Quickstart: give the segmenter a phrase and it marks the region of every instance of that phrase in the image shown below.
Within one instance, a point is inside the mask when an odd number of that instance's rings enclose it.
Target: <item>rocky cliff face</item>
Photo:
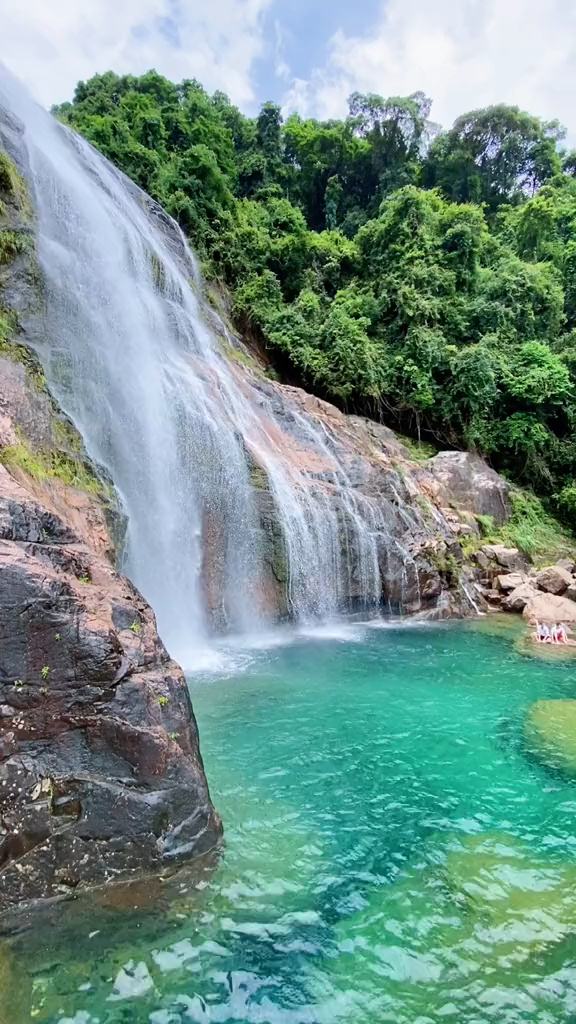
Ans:
[[[0,911],[20,902],[73,891],[77,887],[157,870],[214,848],[222,827],[211,803],[199,750],[197,730],[183,673],[170,659],[159,638],[153,612],[131,584],[114,570],[111,525],[120,523],[111,488],[84,455],[81,438],[52,401],[21,326],[42,298],[34,260],[31,215],[22,183],[14,167],[5,158],[0,165]]]
[[[509,517],[508,484],[477,457],[463,452],[446,452],[422,462],[414,460],[410,451],[391,430],[373,421],[349,415],[298,388],[279,384],[267,378],[256,360],[250,369],[243,362],[237,369],[240,387],[249,375],[251,386],[261,391],[264,410],[273,410],[274,420],[267,427],[280,445],[286,464],[292,464],[304,486],[322,495],[327,510],[335,514],[340,524],[339,541],[343,566],[352,561],[353,571],[342,573],[342,606],[350,611],[365,611],[365,583],[360,574],[349,523],[350,512],[359,508],[376,535],[382,610],[392,614],[417,614],[437,618],[473,614],[486,605],[474,584],[474,570],[466,565],[461,545],[462,538],[481,537],[476,515],[491,515],[498,524]],[[254,464],[253,476],[265,545],[266,575],[259,588],[267,610],[275,619],[290,616],[287,600],[287,558],[273,495],[262,466]],[[208,564],[206,590],[217,594]],[[318,447],[318,435],[324,439]]]

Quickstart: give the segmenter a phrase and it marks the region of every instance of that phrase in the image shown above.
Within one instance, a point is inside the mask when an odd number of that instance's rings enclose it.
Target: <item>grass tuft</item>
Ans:
[[[465,555],[469,556],[485,543],[498,543],[517,548],[532,558],[537,565],[550,564],[562,557],[576,556],[576,538],[552,516],[548,513],[539,499],[530,492],[514,489],[510,496],[512,511],[510,519],[502,527],[496,527],[492,517],[480,515],[475,516],[481,531],[481,538],[466,538],[462,545]]]
[[[105,496],[106,490],[105,486],[87,467],[83,462],[79,461],[64,453],[56,451],[50,452],[33,452],[26,443],[20,443],[0,449],[0,462],[9,469],[20,469],[36,480],[41,481],[56,479],[68,486],[96,495]]]

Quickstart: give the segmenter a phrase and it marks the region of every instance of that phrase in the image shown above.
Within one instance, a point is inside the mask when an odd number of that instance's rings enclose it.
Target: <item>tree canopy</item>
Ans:
[[[561,151],[562,127],[503,104],[461,115],[447,132],[430,121],[431,102],[422,92],[405,97],[352,94],[347,118],[322,122],[293,114],[285,120],[278,105],[265,103],[256,117],[245,117],[222,92],[209,96],[196,80],[174,84],[152,71],[139,77],[104,74],[78,84],[73,101],[55,109],[58,116],[79,131],[175,216],[202,258],[207,274],[222,278],[231,288],[237,326],[257,334],[282,372],[347,409],[390,421],[407,432],[478,451],[516,480],[530,485],[571,520],[576,511],[576,155]]]

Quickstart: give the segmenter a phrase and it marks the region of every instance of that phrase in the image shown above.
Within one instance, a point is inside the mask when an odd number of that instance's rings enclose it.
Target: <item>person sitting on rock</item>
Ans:
[[[566,627],[564,623],[560,623],[556,630],[556,642],[566,644],[568,639]]]
[[[548,626],[544,623],[537,623],[536,626],[537,630],[536,634],[540,643],[550,643],[550,632]]]
[[[550,639],[552,643],[557,643],[557,631],[558,627],[556,623],[551,624],[550,633]]]

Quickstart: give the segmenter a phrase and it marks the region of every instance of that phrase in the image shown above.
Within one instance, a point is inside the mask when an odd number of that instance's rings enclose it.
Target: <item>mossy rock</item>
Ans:
[[[483,834],[466,838],[460,848],[449,853],[442,871],[449,888],[487,921],[504,925],[518,916],[539,916],[541,911],[547,911],[556,918],[561,930],[576,928],[576,864],[556,864],[535,856],[521,841],[507,834]]]
[[[542,700],[533,704],[528,711],[524,728],[525,739],[529,752],[545,765],[563,772],[571,776],[576,776],[576,700]]]
[[[25,181],[14,163],[5,152],[0,151],[0,216],[6,213],[6,204],[14,206],[29,219],[32,213],[32,209]]]
[[[31,1005],[31,980],[26,974],[21,963],[8,944],[0,944],[0,1024],[29,1024]]]
[[[58,480],[67,486],[104,498],[109,498],[111,494],[110,489],[96,474],[89,463],[80,457],[75,457],[62,451],[35,451],[22,439],[20,443],[2,448],[0,452],[0,463],[9,469],[19,469],[35,480],[42,481],[53,479]]]

